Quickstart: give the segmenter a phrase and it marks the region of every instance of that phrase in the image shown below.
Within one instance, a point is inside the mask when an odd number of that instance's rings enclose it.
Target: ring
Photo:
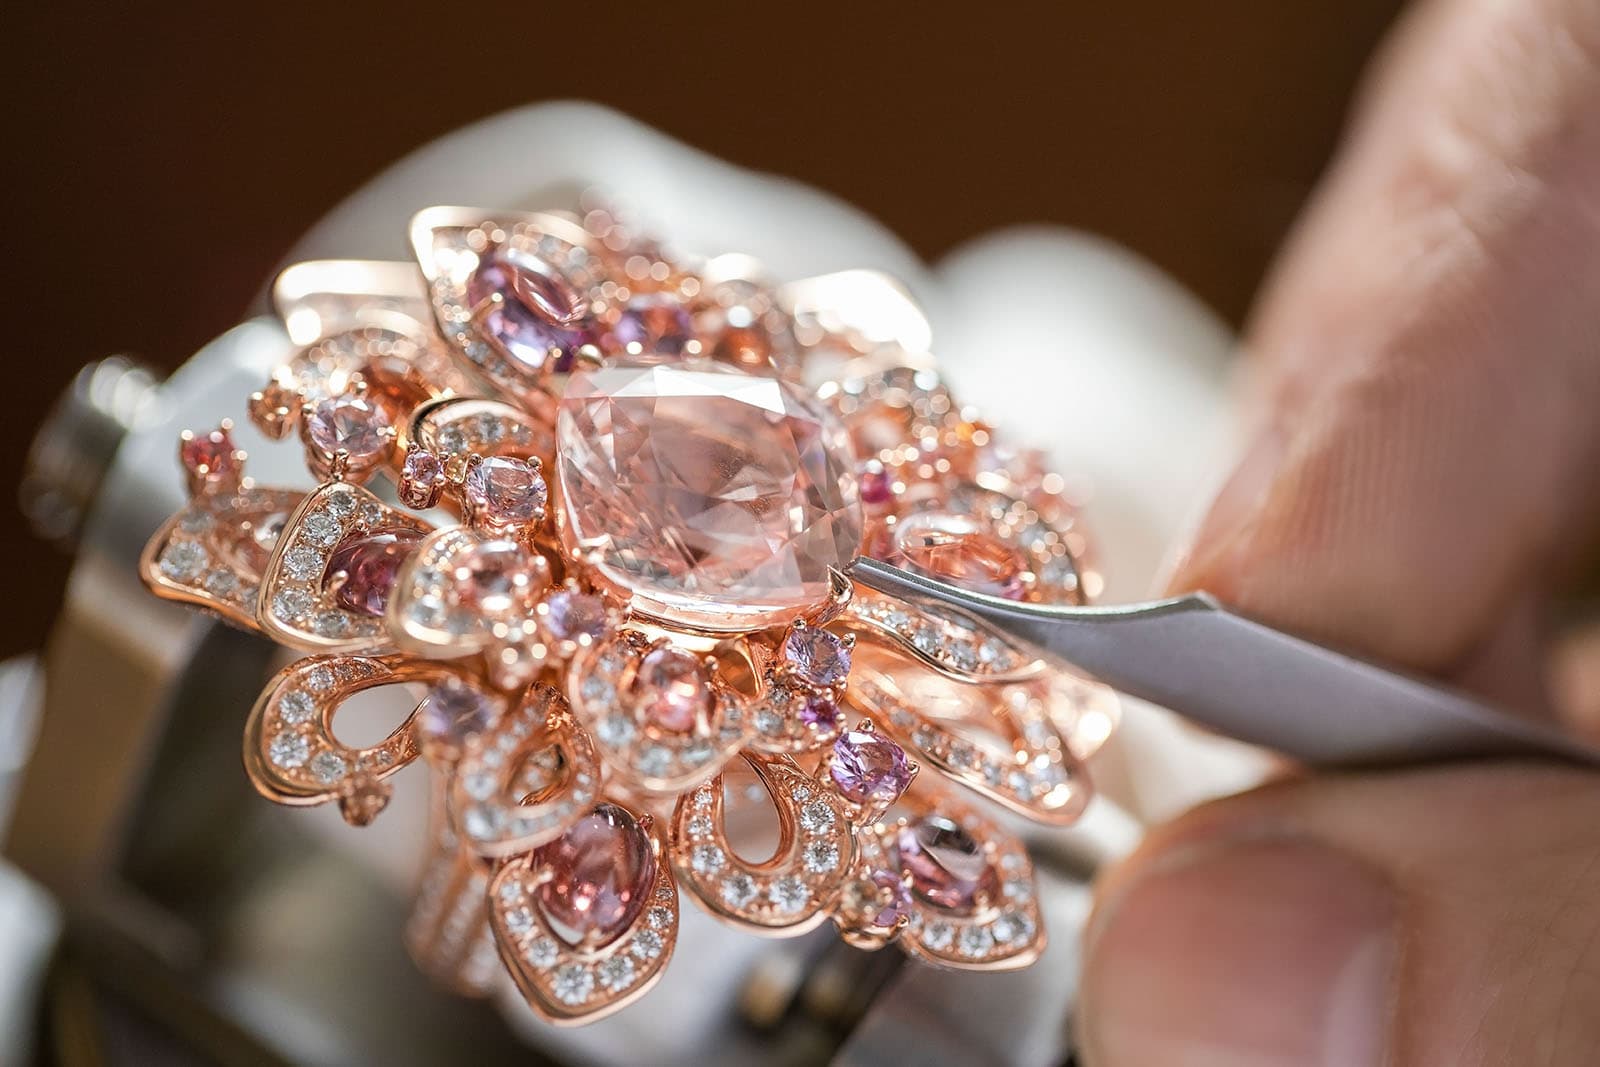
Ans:
[[[674,953],[681,896],[736,928],[783,937],[832,921],[845,941],[956,969],[999,970],[1029,965],[1045,944],[1031,861],[1006,814],[1053,826],[1073,823],[1091,795],[1084,763],[1114,729],[1118,702],[1107,688],[960,615],[853,588],[848,568],[864,554],[990,595],[1082,604],[1099,590],[1069,483],[958,403],[931,365],[925,319],[897,283],[867,270],[777,284],[747,255],[696,258],[667,248],[608,209],[522,214],[439,207],[420,212],[410,229],[418,266],[324,260],[289,267],[274,286],[276,309],[299,349],[246,401],[249,420],[272,441],[299,441],[315,488],[256,486],[227,421],[178,442],[189,500],[147,544],[140,575],[155,595],[202,608],[304,655],[273,677],[247,717],[242,754],[254,787],[283,805],[335,804],[350,824],[367,825],[386,808],[393,773],[421,757],[434,772],[430,856],[406,934],[418,965],[459,991],[484,994],[510,979],[534,1011],[556,1024],[593,1021],[645,994]],[[352,697],[392,687],[422,687],[387,736],[363,747],[339,739],[333,722]],[[767,813],[752,839],[749,813]]]

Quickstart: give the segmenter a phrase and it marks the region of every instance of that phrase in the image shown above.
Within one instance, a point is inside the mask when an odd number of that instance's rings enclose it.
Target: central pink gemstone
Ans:
[[[789,383],[722,365],[703,363],[623,365],[573,375],[562,401],[558,422],[559,468],[569,535],[582,547],[596,550],[601,572],[632,593],[639,607],[663,619],[718,630],[744,629],[781,622],[829,596],[829,568],[845,569],[858,551],[863,526],[848,435],[834,417]]]
[[[550,877],[537,888],[537,903],[552,932],[567,944],[598,948],[612,941],[632,925],[648,899],[656,876],[656,860],[648,835],[631,814],[617,805],[600,804],[559,838],[537,849],[532,856],[534,870],[549,869]]]

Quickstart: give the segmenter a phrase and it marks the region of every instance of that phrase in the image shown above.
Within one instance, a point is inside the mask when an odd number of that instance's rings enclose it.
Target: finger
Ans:
[[[1239,1067],[1537,1063],[1552,1067],[1592,1065],[1600,1052],[1600,825],[1592,816],[1600,802],[1600,776],[1531,766],[1481,766],[1287,783],[1210,805],[1157,833],[1103,885],[1088,939],[1079,1028],[1088,1067],[1235,1065]]]
[[[1424,669],[1448,672],[1485,643],[1518,644],[1493,633],[1516,598],[1551,581],[1551,560],[1590,531],[1600,444],[1600,140],[1600,7],[1586,0],[1464,1],[1428,5],[1397,38],[1375,73],[1346,148],[1264,294],[1248,340],[1261,372],[1255,442],[1211,509],[1175,579],[1176,588],[1205,588],[1272,622]]]

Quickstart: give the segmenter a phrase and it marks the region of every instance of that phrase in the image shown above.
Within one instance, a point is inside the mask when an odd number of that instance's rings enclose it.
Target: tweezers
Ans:
[[[1119,691],[1162,706],[1216,732],[1274,750],[1309,765],[1323,767],[1388,766],[1491,757],[1546,757],[1600,767],[1600,750],[1541,723],[1507,713],[1467,695],[1307,641],[1239,615],[1205,592],[1130,605],[1081,607],[1029,604],[971,592],[865,557],[854,564],[849,575],[864,586],[901,599],[953,609],[1055,657]]]

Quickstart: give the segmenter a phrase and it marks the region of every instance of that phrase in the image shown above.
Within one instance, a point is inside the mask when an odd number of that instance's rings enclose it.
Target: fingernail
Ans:
[[[1166,588],[1173,591],[1187,591],[1194,576],[1203,572],[1205,563],[1223,553],[1259,512],[1281,466],[1286,446],[1284,434],[1277,424],[1270,422],[1257,432],[1195,526],[1181,548],[1170,556],[1162,570],[1166,573]]]
[[[1158,1064],[1168,1067],[1362,1067],[1384,1062],[1394,957],[1394,901],[1388,885],[1360,862],[1312,843],[1255,842],[1246,844],[1199,844],[1188,852],[1161,859],[1099,908],[1089,933],[1078,1024],[1088,1067],[1129,1067]]]

